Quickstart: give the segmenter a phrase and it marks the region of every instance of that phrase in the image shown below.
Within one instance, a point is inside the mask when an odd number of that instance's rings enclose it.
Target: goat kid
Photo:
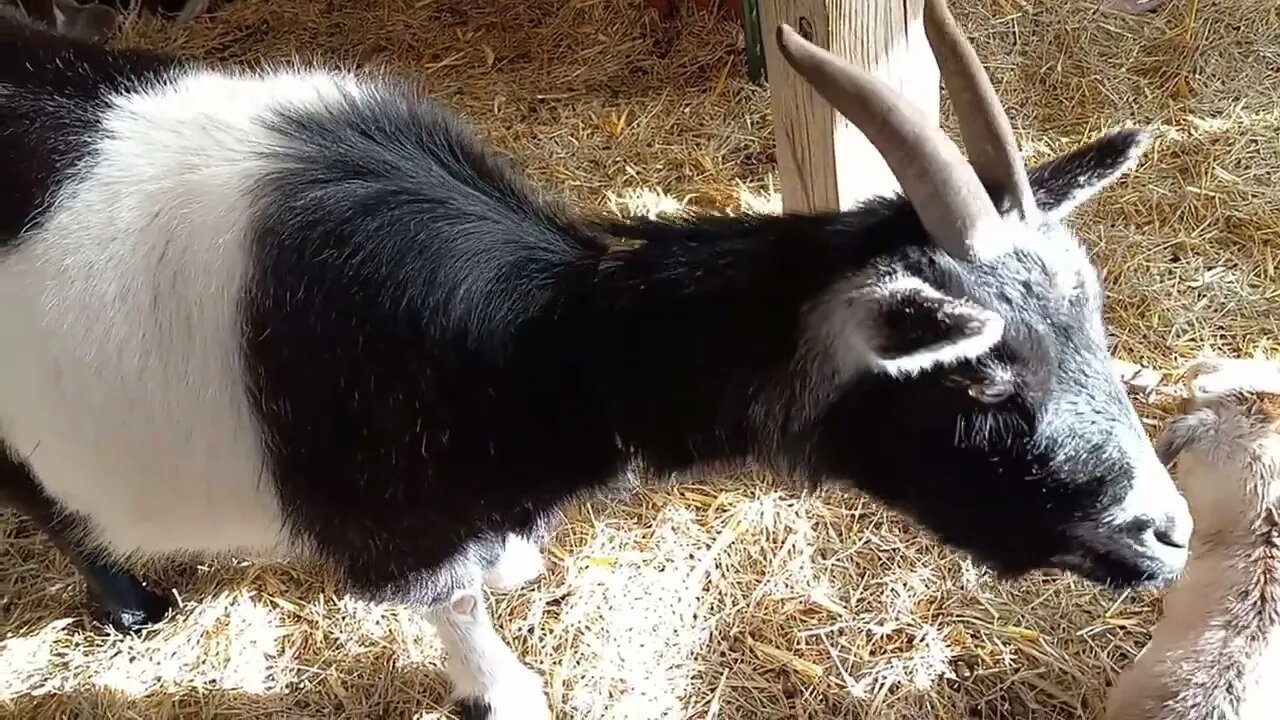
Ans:
[[[47,27],[67,37],[98,43],[104,42],[112,36],[119,24],[119,14],[112,8],[92,3],[82,5],[75,0],[28,0],[28,4],[34,7],[34,12],[19,3],[0,5],[0,20],[8,20],[40,27]]]
[[[567,501],[607,487],[633,461],[667,474],[709,463],[760,461],[808,486],[826,480],[862,489],[1005,577],[1056,567],[1114,588],[1164,583],[1182,568],[1192,520],[1109,363],[1097,275],[1064,217],[1133,165],[1148,141],[1141,130],[1118,131],[1027,172],[990,83],[943,2],[928,2],[926,25],[973,160],[889,88],[781,27],[777,39],[788,63],[874,141],[905,190],[844,213],[591,222],[538,195],[451,113],[399,78],[316,69],[221,70],[157,53],[107,48],[17,23],[0,24],[8,59],[0,70],[0,334],[0,501],[30,516],[79,567],[101,618],[124,630],[161,620],[170,603],[127,570],[139,558],[191,553],[321,557],[354,593],[423,609],[443,635],[454,692],[467,717],[536,718],[548,715],[540,678],[513,654],[489,621],[482,588],[519,586],[542,572],[539,545]]]
[[[206,13],[210,7],[210,0],[87,0],[83,4],[77,0],[12,0],[12,4],[0,5],[0,16],[43,25],[69,37],[100,43],[106,42],[120,26],[122,15],[133,9],[135,2],[140,2],[139,9],[154,14],[165,14],[171,16],[176,24],[185,24]]]
[[[1173,419],[1155,445],[1163,461],[1178,464],[1178,482],[1189,502],[1196,528],[1186,569],[1163,597],[1164,615],[1153,631],[1151,641],[1116,681],[1108,697],[1105,720],[1259,720],[1275,718],[1280,695],[1280,577],[1280,361],[1229,359],[1198,362],[1186,373],[1190,396],[1182,413]]]

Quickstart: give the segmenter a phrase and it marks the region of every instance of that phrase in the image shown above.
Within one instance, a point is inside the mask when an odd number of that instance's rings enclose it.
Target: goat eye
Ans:
[[[973,398],[981,402],[988,404],[993,404],[998,403],[1006,399],[1013,393],[1013,389],[1010,385],[1003,383],[974,383],[969,386],[968,391]]]

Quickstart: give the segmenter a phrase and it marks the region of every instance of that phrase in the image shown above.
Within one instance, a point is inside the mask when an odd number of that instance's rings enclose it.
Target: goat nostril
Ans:
[[[1184,548],[1188,547],[1190,536],[1190,528],[1183,523],[1174,515],[1167,515],[1156,523],[1152,530],[1154,536],[1157,541],[1164,545],[1176,548]]]

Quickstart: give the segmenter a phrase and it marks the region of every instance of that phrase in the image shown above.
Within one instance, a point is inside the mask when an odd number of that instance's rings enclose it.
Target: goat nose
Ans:
[[[1164,545],[1176,548],[1187,548],[1191,539],[1192,523],[1189,515],[1185,515],[1173,513],[1167,513],[1163,517],[1158,518],[1153,528],[1153,534],[1156,540]]]

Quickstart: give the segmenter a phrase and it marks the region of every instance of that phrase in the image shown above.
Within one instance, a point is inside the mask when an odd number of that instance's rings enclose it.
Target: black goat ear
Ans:
[[[1081,205],[1089,201],[1117,178],[1131,169],[1152,142],[1149,133],[1140,129],[1126,129],[1100,137],[1085,145],[1063,154],[1033,169],[1029,177],[1038,206],[1050,221],[1060,220]]]
[[[845,372],[862,368],[899,377],[909,376],[986,354],[1003,337],[1004,321],[999,315],[969,300],[950,296],[916,277],[895,275],[863,284],[841,296],[835,305],[827,307],[823,321],[838,364]]]

